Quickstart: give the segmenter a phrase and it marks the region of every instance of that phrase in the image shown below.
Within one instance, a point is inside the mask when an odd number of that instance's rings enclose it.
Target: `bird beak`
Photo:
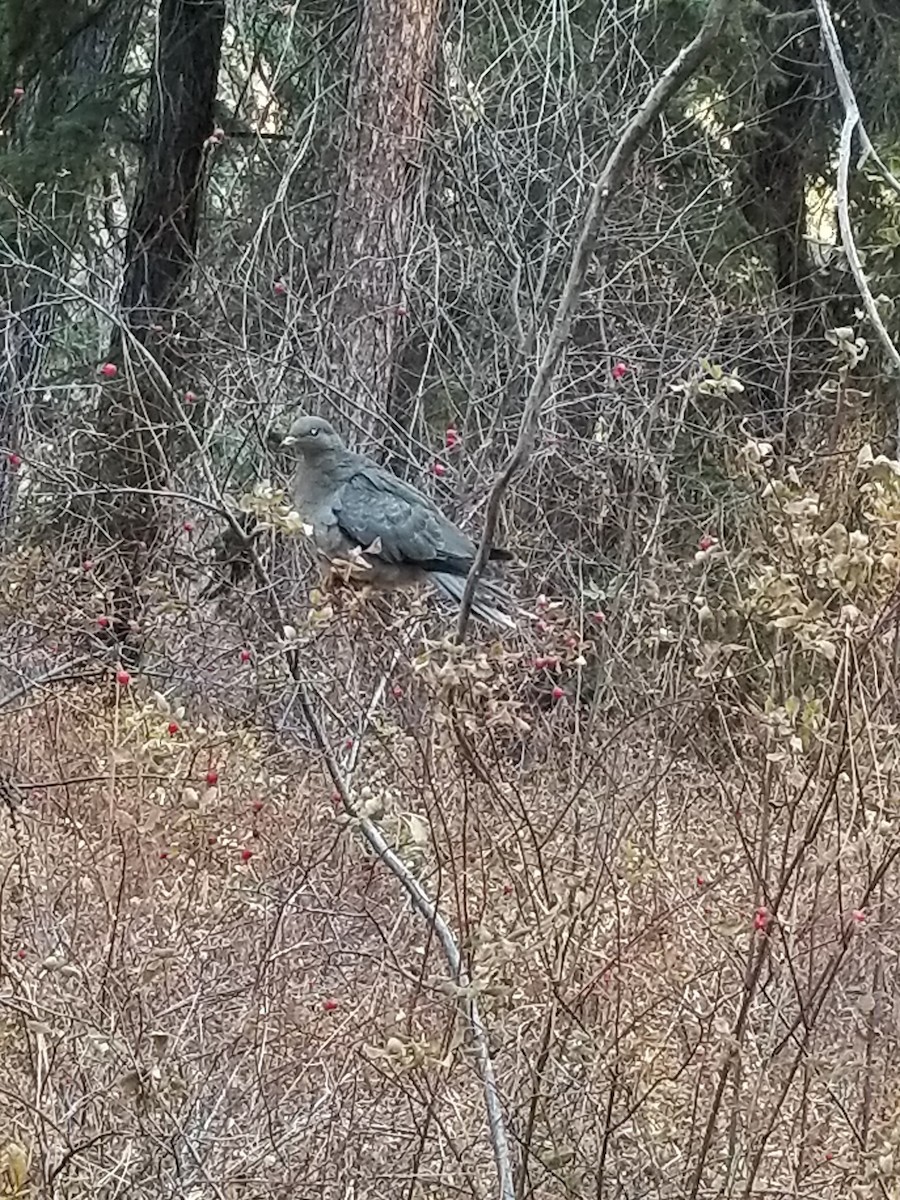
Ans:
[[[292,446],[297,443],[297,438],[290,434],[287,434],[281,442],[281,447],[286,448]]]

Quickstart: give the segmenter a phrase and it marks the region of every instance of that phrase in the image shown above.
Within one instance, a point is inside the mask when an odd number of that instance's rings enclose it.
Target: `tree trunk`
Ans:
[[[338,184],[329,253],[328,288],[319,373],[329,387],[325,406],[352,418],[347,432],[366,432],[383,425],[390,409],[396,343],[408,305],[404,280],[416,188],[419,176],[428,111],[428,87],[434,63],[441,0],[360,0],[360,16],[340,151]]]
[[[146,341],[177,301],[194,261],[203,196],[205,145],[213,130],[225,11],[225,0],[160,0],[156,61],[152,74],[144,164],[129,227],[126,250],[126,269],[120,304],[123,319],[135,336]]]
[[[771,249],[772,270],[776,287],[789,297],[796,318],[811,300],[811,270],[806,244],[807,222],[806,196],[808,149],[811,137],[820,73],[819,41],[814,22],[810,22],[805,0],[784,0],[779,10],[783,16],[794,18],[793,36],[787,36],[782,24],[773,22],[770,16],[757,17],[761,45],[771,44],[766,81],[759,89],[760,108],[756,120],[747,123],[732,143],[746,163],[744,189],[738,200],[751,227],[766,239]]]
[[[203,199],[203,184],[214,115],[225,13],[225,0],[161,0],[148,114],[145,157],[127,234],[125,274],[120,299],[121,326],[113,336],[109,358],[123,367],[120,383],[104,386],[98,473],[101,483],[132,490],[121,494],[98,516],[105,533],[119,548],[126,579],[118,593],[116,624],[121,629],[137,616],[139,587],[163,529],[158,493],[165,489],[178,439],[178,418],[172,391],[181,363],[177,336],[177,308],[194,263]],[[147,353],[136,355],[125,330]]]

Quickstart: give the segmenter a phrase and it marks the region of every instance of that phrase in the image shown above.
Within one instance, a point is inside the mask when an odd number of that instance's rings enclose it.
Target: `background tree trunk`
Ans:
[[[751,227],[768,242],[775,285],[794,307],[795,320],[809,321],[808,307],[811,300],[811,270],[806,243],[807,225],[806,191],[808,162],[813,134],[812,121],[822,74],[818,30],[802,0],[783,0],[778,12],[786,19],[775,23],[770,16],[756,16],[754,22],[761,44],[770,43],[767,72],[758,84],[758,114],[738,132],[734,142],[744,161],[741,207]]]
[[[129,355],[123,327],[147,350],[169,385],[174,386],[180,364],[176,308],[194,262],[203,200],[204,166],[209,152],[207,141],[214,129],[214,115],[225,15],[225,0],[161,0],[145,142],[145,156],[128,228],[125,275],[120,298],[121,327],[113,334],[110,360],[127,365],[119,385],[103,388],[106,407],[102,415],[98,473],[101,482],[134,490],[108,505],[102,522],[108,537],[119,545],[127,579],[119,595],[116,618],[121,629],[136,615],[138,588],[161,533],[159,491],[165,487],[178,434],[171,386],[162,386],[158,372],[148,370],[146,362]]]
[[[428,112],[428,84],[433,69],[441,0],[362,0],[340,152],[340,169],[329,253],[328,292],[325,308],[326,326],[318,371],[328,384],[328,405],[352,418],[352,429],[368,431],[383,424],[390,410],[396,339],[406,314],[405,266]]]

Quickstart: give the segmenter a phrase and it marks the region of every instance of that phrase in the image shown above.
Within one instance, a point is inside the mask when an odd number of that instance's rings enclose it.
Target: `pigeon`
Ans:
[[[460,605],[477,546],[425,495],[364,455],[349,450],[331,424],[318,416],[302,415],[295,420],[281,445],[292,448],[299,460],[293,487],[294,508],[311,530],[318,554],[334,568],[343,566],[349,578],[360,579],[383,591],[428,582],[441,596]],[[515,628],[515,621],[502,607],[510,602],[498,586],[485,578],[479,580],[471,611],[480,620],[509,629]],[[492,547],[489,558],[508,562],[513,556],[509,551]]]

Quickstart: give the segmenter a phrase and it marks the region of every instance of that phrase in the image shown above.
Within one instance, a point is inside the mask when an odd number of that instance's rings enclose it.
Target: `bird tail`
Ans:
[[[484,622],[499,625],[508,629],[516,629],[516,622],[498,605],[509,604],[509,599],[497,585],[486,579],[482,579],[478,582],[471,609],[472,614]],[[461,603],[466,583],[466,577],[441,571],[430,571],[427,576],[439,594],[459,605]]]

